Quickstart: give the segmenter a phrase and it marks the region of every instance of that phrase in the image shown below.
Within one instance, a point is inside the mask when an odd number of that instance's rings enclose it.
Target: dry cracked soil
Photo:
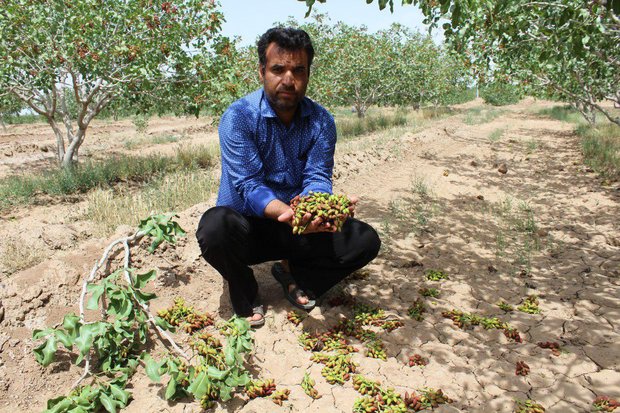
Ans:
[[[552,104],[529,100],[504,108],[500,116],[486,121],[471,120],[471,103],[450,116],[433,120],[423,129],[374,134],[340,145],[336,153],[335,192],[359,195],[358,217],[373,224],[383,240],[379,258],[331,291],[298,327],[287,321],[288,304],[270,273],[270,263],[254,266],[266,309],[266,325],[254,332],[255,348],[249,361],[256,376],[274,379],[278,387],[291,389],[290,398],[279,407],[268,399],[239,397],[214,407],[215,412],[351,412],[358,395],[350,380],[341,385],[327,383],[321,375],[322,365],[314,363],[297,341],[302,331],[323,332],[354,312],[351,305],[333,305],[335,296],[384,309],[388,317],[404,324],[391,332],[376,330],[385,347],[387,360],[369,358],[361,342],[351,341],[360,351],[352,355],[359,373],[401,393],[440,388],[453,402],[435,408],[436,412],[513,412],[516,400],[534,400],[551,412],[589,412],[597,395],[620,399],[620,187],[601,185],[601,179],[584,165],[578,140],[569,124],[536,115],[534,109]],[[4,236],[13,223],[34,216],[48,216],[44,224],[28,221],[37,238],[48,236],[60,247],[51,249],[45,262],[0,279],[0,412],[43,411],[46,400],[66,393],[81,373],[66,352],[47,369],[36,364],[33,354],[32,330],[58,323],[67,312],[76,312],[82,280],[109,241],[132,232],[132,228],[120,228],[108,239],[94,238],[85,223],[69,222],[71,214],[49,217],[45,205],[14,212],[12,221],[3,216]],[[221,277],[201,259],[192,233],[203,211],[215,203],[212,198],[179,213],[179,222],[190,234],[178,243],[149,256],[142,244],[133,256],[135,268],[157,269],[155,310],[166,308],[179,296],[198,309],[227,320],[232,313]],[[141,366],[129,385],[134,397],[126,412],[198,412],[201,406],[187,399],[172,403],[163,400],[163,385],[150,382]],[[501,320],[517,330],[522,342],[511,340],[500,330],[467,323],[461,328],[442,314],[453,310]],[[321,398],[313,400],[299,386],[306,371],[314,379]],[[540,313],[529,314],[516,309],[530,296],[537,297]],[[420,321],[409,316],[407,311],[417,298],[427,307]],[[407,362],[416,353],[429,360],[427,366],[409,366]],[[426,279],[429,270],[443,271],[449,278],[437,282]],[[518,362],[525,362],[530,370],[526,376],[514,374]],[[439,297],[422,297],[420,288],[437,288]],[[538,346],[545,342],[556,342],[558,351]],[[505,311],[496,304],[502,300],[515,310]],[[178,333],[177,340],[187,345],[187,337]]]

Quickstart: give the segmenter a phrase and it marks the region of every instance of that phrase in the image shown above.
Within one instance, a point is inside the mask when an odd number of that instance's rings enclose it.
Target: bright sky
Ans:
[[[224,14],[226,21],[223,26],[223,34],[230,37],[241,36],[241,45],[254,45],[258,37],[276,22],[285,22],[290,15],[298,21],[303,21],[307,8],[304,1],[290,0],[220,0],[222,4],[221,9]],[[354,26],[366,25],[371,33],[388,28],[392,23],[397,22],[424,33],[428,30],[422,23],[423,17],[421,12],[414,6],[401,6],[399,0],[395,0],[394,14],[390,13],[388,6],[380,12],[376,0],[371,4],[366,4],[366,0],[329,0],[323,4],[316,1],[313,10],[322,13],[327,13],[333,23],[341,21]],[[437,43],[442,41],[441,29],[435,29],[432,36]]]

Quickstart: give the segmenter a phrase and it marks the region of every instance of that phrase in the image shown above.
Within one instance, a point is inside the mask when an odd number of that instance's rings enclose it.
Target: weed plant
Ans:
[[[500,128],[498,128],[491,132],[488,137],[489,140],[494,143],[495,142],[499,141],[502,137],[505,131],[504,129]]]
[[[546,108],[542,109],[537,112],[539,115],[551,117],[551,118],[562,121],[578,124],[586,123],[582,115],[576,110],[568,105],[563,106],[555,106],[550,108]]]
[[[184,136],[180,136],[168,134],[158,134],[148,138],[132,139],[125,141],[124,144],[125,148],[132,150],[144,146],[171,143],[179,142],[180,140],[185,138]]]
[[[407,113],[403,111],[397,111],[395,114],[391,115],[382,114],[369,116],[360,119],[358,118],[351,118],[345,117],[341,118],[337,118],[337,133],[339,138],[344,140],[381,130],[387,129],[395,126],[399,126],[407,124]]]
[[[576,132],[581,139],[581,144],[586,164],[606,178],[612,180],[620,180],[620,126],[614,124],[609,122],[602,122],[594,126],[587,124],[582,115],[575,109],[568,105],[563,106],[556,106],[538,111],[538,114],[551,117],[558,120],[573,123],[577,125]]]
[[[25,248],[23,241],[11,237],[3,239],[3,244],[0,248],[0,271],[8,275],[10,275],[14,273],[33,266],[41,262],[45,259],[45,253],[38,248],[30,245]]]
[[[88,192],[93,189],[110,187],[121,182],[143,183],[166,174],[181,171],[204,169],[214,166],[217,156],[214,148],[202,147],[181,148],[174,156],[153,155],[146,157],[135,157],[125,156],[113,157],[100,162],[87,161],[72,168],[52,169],[35,174],[20,177],[12,176],[0,180],[0,210],[4,210],[14,205],[35,204],[40,195],[59,197]]]
[[[537,233],[538,227],[534,210],[531,207],[526,201],[520,201],[516,202],[511,197],[507,197],[499,202],[491,205],[487,211],[491,216],[496,225],[497,229],[495,236],[495,252],[497,256],[507,258],[516,266],[529,272],[531,271],[531,264],[532,256],[535,251],[540,251],[542,247],[540,238]]]
[[[94,222],[102,235],[115,230],[119,225],[135,225],[139,218],[154,212],[158,213],[162,211],[183,210],[189,207],[208,200],[219,184],[212,171],[196,170],[181,170],[155,179],[136,191],[125,190],[120,192],[113,189],[97,189],[87,195],[88,204],[86,212],[86,217]]]
[[[480,107],[475,107],[468,110],[465,115],[464,123],[471,125],[475,125],[487,123],[502,115],[505,111],[500,109]]]
[[[582,125],[577,128],[577,133],[581,138],[581,144],[586,164],[605,177],[612,180],[620,180],[620,127],[614,124],[608,123],[608,124],[592,127],[586,125]]]
[[[148,127],[149,121],[150,116],[147,114],[141,114],[134,117],[133,116],[132,122],[134,125],[137,133],[140,134],[145,134]]]
[[[450,105],[460,104],[468,102],[474,100],[476,97],[476,88],[469,88],[462,90],[455,90],[447,94],[442,100],[443,104]]]

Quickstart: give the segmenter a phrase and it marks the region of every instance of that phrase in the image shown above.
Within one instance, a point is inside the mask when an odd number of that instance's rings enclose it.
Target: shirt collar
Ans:
[[[277,115],[271,106],[263,89],[262,90],[262,97],[260,101],[260,112],[263,117],[272,118],[277,118]],[[301,113],[302,118],[310,116],[312,112],[312,107],[310,99],[305,96],[300,103]]]

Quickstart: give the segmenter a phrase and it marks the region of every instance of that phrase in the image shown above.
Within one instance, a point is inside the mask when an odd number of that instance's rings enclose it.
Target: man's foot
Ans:
[[[253,315],[249,317],[246,318],[249,323],[251,327],[259,327],[265,324],[264,311],[264,309],[262,305],[257,305],[252,309],[253,311]]]
[[[272,267],[272,274],[282,286],[285,293],[285,297],[296,307],[309,311],[314,308],[316,304],[315,300],[310,299],[307,294],[296,285],[288,267],[288,263],[275,263]]]
[[[256,313],[251,316],[252,317],[247,317],[247,321],[251,324],[249,325],[256,325],[257,323],[261,323],[261,320],[264,324],[264,319],[263,315]]]
[[[296,300],[299,304],[303,305],[307,305],[309,301],[309,299],[307,295],[301,295],[304,293],[303,292],[300,288],[299,290],[302,294],[298,294],[296,297]],[[283,271],[290,274],[290,268],[288,264],[288,260],[281,260],[280,264],[281,264]],[[288,285],[288,290],[290,295],[296,288],[297,290],[297,285],[294,283],[292,283]]]

